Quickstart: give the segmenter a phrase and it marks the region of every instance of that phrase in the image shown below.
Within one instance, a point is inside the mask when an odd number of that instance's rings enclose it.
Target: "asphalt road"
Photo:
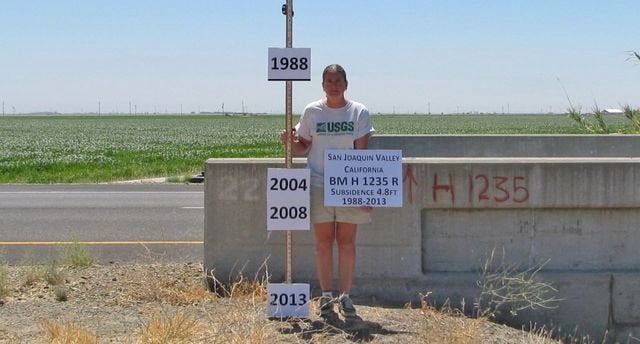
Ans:
[[[60,257],[62,252],[72,244],[84,245],[102,263],[132,261],[156,262],[167,261],[203,261],[204,214],[203,207],[204,200],[203,185],[171,184],[103,184],[79,185],[0,185],[0,262],[4,260],[10,264],[37,262],[45,263]]]

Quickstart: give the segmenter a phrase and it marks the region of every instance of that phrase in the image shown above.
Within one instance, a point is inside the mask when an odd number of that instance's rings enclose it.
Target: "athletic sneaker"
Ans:
[[[328,297],[322,296],[319,299],[318,305],[320,316],[327,316],[333,313],[333,305],[335,301],[334,299]]]
[[[339,297],[339,312],[345,317],[354,317],[356,314],[356,310],[350,297],[343,295]]]

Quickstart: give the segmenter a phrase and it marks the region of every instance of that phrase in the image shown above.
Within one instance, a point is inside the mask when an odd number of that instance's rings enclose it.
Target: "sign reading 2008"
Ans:
[[[326,149],[325,153],[324,200],[325,206],[352,207],[402,207],[403,202],[402,167],[402,150],[362,150]]]

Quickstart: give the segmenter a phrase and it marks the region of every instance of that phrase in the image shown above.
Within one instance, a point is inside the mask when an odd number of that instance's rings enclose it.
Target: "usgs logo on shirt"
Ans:
[[[341,122],[325,122],[317,123],[316,128],[316,133],[331,133],[350,132],[354,132],[354,121],[343,121]]]

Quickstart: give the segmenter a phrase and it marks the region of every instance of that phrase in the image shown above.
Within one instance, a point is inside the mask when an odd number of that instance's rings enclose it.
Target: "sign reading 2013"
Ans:
[[[310,285],[305,283],[268,283],[267,288],[268,297],[267,304],[267,315],[270,317],[308,317],[311,300]]]
[[[402,169],[402,150],[349,150],[325,149],[324,206],[359,207],[402,207],[403,202]]]

